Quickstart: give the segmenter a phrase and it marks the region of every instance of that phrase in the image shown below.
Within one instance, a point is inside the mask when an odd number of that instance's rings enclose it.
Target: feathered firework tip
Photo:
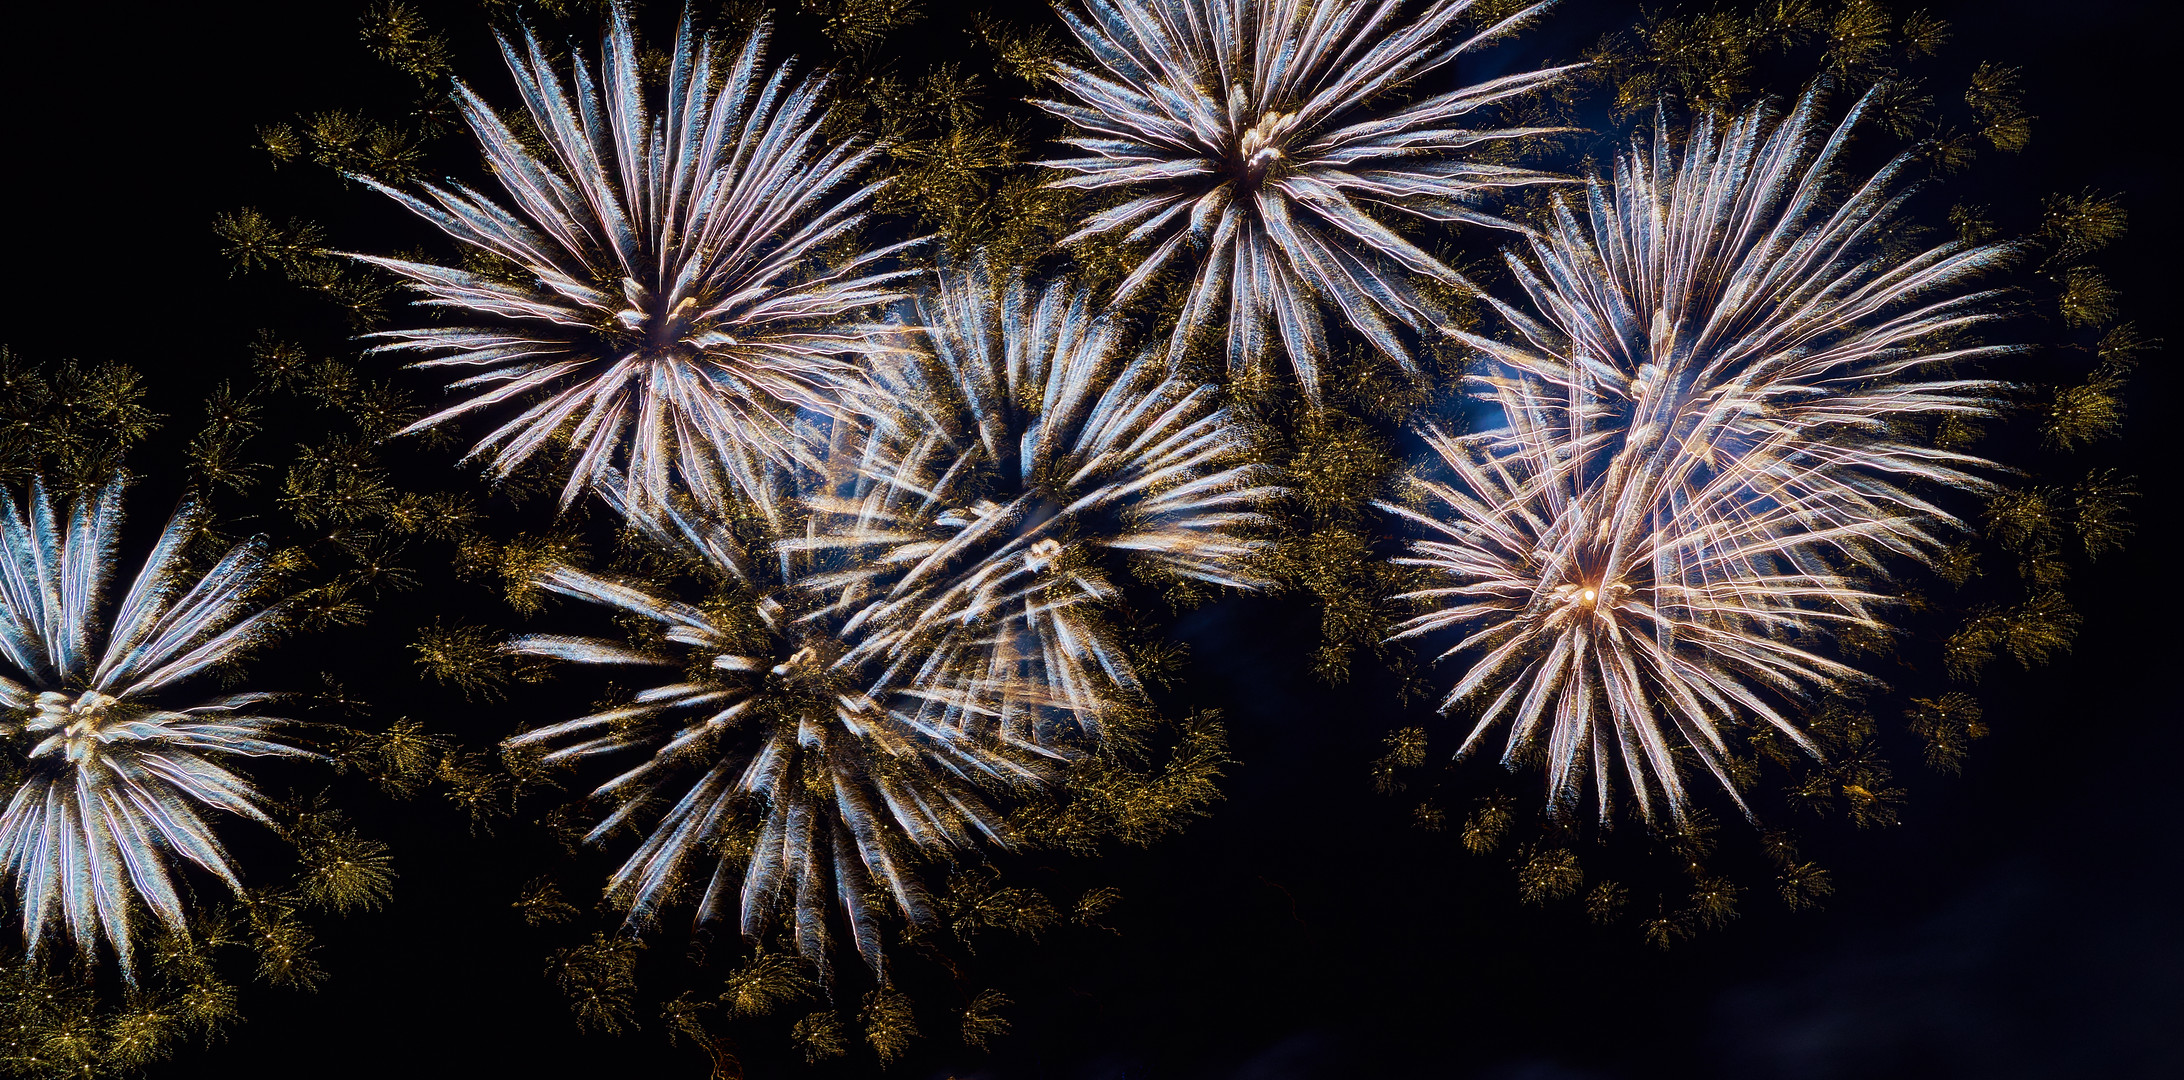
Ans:
[[[1460,628],[1467,632],[1447,653],[1473,657],[1443,707],[1476,709],[1477,723],[1459,754],[1471,753],[1498,722],[1510,723],[1502,761],[1512,764],[1543,745],[1551,810],[1574,813],[1589,772],[1606,822],[1622,782],[1645,822],[1682,824],[1690,803],[1678,758],[1688,752],[1743,806],[1726,766],[1725,728],[1762,723],[1819,756],[1796,716],[1811,700],[1876,680],[1830,655],[1829,643],[1851,628],[1884,633],[1894,591],[1880,587],[1908,562],[1929,562],[1960,522],[1921,491],[1983,489],[1990,462],[1935,447],[1908,433],[1941,418],[1992,413],[1998,384],[1949,376],[1952,369],[2014,350],[1957,341],[1997,315],[2000,294],[1970,285],[2006,249],[1951,243],[1891,263],[1872,254],[1901,216],[1900,159],[1838,197],[1829,183],[1860,109],[1817,140],[1818,93],[1810,93],[1779,123],[1758,108],[1723,125],[1701,117],[1678,154],[1662,136],[1617,160],[1613,183],[1593,182],[1583,215],[1558,202],[1554,224],[1509,263],[1532,311],[1496,304],[1513,333],[1504,339],[1462,335],[1495,368],[1476,382],[1501,413],[1501,426],[1469,436],[1425,432],[1448,478],[1418,482],[1422,509],[1386,506],[1424,532],[1403,561],[1440,574],[1449,583],[1412,594],[1435,608],[1403,625],[1397,638]]]
[[[1130,192],[1130,199],[1093,217],[1065,243],[1107,233],[1150,249],[1117,290],[1122,304],[1186,251],[1200,260],[1168,351],[1179,359],[1202,327],[1225,323],[1231,376],[1258,369],[1278,338],[1308,399],[1319,400],[1318,359],[1329,352],[1318,305],[1330,301],[1359,336],[1408,369],[1413,363],[1406,337],[1436,333],[1443,320],[1410,275],[1469,289],[1460,274],[1374,216],[1389,209],[1437,222],[1509,227],[1483,206],[1498,189],[1558,180],[1544,173],[1466,159],[1464,152],[1482,144],[1552,133],[1552,129],[1456,127],[1479,108],[1544,87],[1570,67],[1534,71],[1437,92],[1424,85],[1475,46],[1500,38],[1547,6],[1535,4],[1467,39],[1447,40],[1473,0],[1437,0],[1400,23],[1399,4],[1301,0],[1084,0],[1082,15],[1064,8],[1061,18],[1098,63],[1098,71],[1061,64],[1056,83],[1072,100],[1035,103],[1080,129],[1068,142],[1089,155],[1041,163],[1074,174],[1055,186]],[[1392,96],[1422,90],[1409,104],[1382,107]]]
[[[646,105],[628,12],[617,4],[596,77],[580,55],[564,82],[534,35],[500,42],[531,125],[549,151],[542,158],[468,86],[457,83],[458,104],[505,195],[505,204],[453,180],[414,196],[366,180],[479,255],[488,268],[473,270],[374,256],[354,256],[404,277],[428,305],[451,309],[468,323],[382,332],[377,351],[424,354],[416,366],[471,371],[449,385],[465,399],[410,425],[409,432],[517,401],[523,409],[479,440],[472,452],[503,477],[547,446],[565,444],[571,460],[563,505],[585,489],[617,484],[625,503],[660,504],[678,486],[712,503],[753,479],[719,463],[742,458],[811,462],[815,454],[798,415],[856,416],[870,405],[852,355],[872,347],[883,329],[857,320],[899,298],[896,284],[908,271],[881,268],[916,240],[869,250],[851,248],[879,182],[841,194],[874,153],[856,140],[824,145],[823,79],[792,80],[788,67],[762,68],[767,31],[762,23],[718,72],[713,38],[695,34],[687,11],[677,34],[661,110]]]
[[[5,733],[28,737],[27,771],[0,818],[0,865],[20,907],[25,943],[33,955],[62,932],[88,957],[103,938],[113,950],[125,977],[133,980],[140,906],[175,934],[186,934],[185,906],[172,866],[178,857],[208,871],[240,894],[241,883],[203,810],[223,811],[266,822],[249,781],[218,763],[222,757],[311,756],[272,737],[281,721],[252,712],[274,695],[245,692],[182,707],[160,704],[176,683],[243,652],[270,630],[277,613],[253,600],[264,572],[264,544],[256,540],[239,545],[194,581],[184,567],[183,549],[195,530],[196,511],[187,504],[170,521],[108,624],[100,614],[120,525],[121,485],[117,480],[60,516],[41,480],[33,484],[26,513],[10,496],[0,505],[0,705],[7,713]]]
[[[1247,590],[1265,584],[1252,566],[1264,504],[1279,493],[1251,462],[1251,440],[1210,388],[1173,379],[1157,351],[1126,357],[1118,328],[1085,290],[1063,279],[1036,287],[1019,274],[998,275],[979,262],[943,268],[906,317],[923,330],[923,351],[875,357],[870,369],[888,410],[838,444],[826,482],[808,500],[821,524],[791,547],[843,551],[838,568],[813,582],[836,593],[888,664],[881,680],[922,701],[918,722],[974,730],[1060,749],[1100,737],[1102,715],[1142,697],[1139,675],[1107,622],[1125,568]]]
[[[713,595],[698,604],[666,597],[656,586],[561,566],[541,575],[544,588],[648,619],[655,631],[633,643],[535,634],[513,640],[513,652],[581,663],[662,667],[674,674],[621,705],[517,735],[508,745],[543,749],[549,766],[626,753],[637,760],[592,794],[609,812],[588,837],[602,843],[628,825],[650,830],[607,886],[637,925],[650,922],[685,881],[706,880],[694,914],[700,924],[730,915],[752,939],[785,920],[803,956],[827,973],[836,915],[846,923],[856,950],[876,972],[882,970],[881,898],[912,925],[933,925],[932,905],[916,873],[923,860],[1012,844],[1011,833],[992,803],[995,796],[1039,787],[1057,759],[1039,748],[996,734],[937,725],[916,709],[902,709],[863,626],[809,586],[810,576],[827,571],[829,555],[787,542],[809,534],[791,498],[750,501],[741,524],[671,506],[618,506],[651,542],[712,580]]]

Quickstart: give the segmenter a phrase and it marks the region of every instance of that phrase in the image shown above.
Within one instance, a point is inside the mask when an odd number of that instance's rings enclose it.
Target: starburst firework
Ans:
[[[31,739],[25,777],[0,819],[0,857],[21,910],[24,938],[33,952],[62,930],[88,955],[103,935],[131,978],[139,905],[177,933],[185,932],[185,907],[169,864],[179,855],[241,892],[240,882],[201,807],[268,821],[249,782],[216,762],[221,757],[297,756],[306,753],[271,738],[278,721],[252,712],[272,695],[245,692],[179,708],[154,703],[173,685],[248,648],[270,628],[275,612],[252,602],[263,571],[263,543],[240,544],[192,584],[183,566],[183,547],[195,530],[195,511],[186,505],[168,525],[106,628],[98,613],[120,523],[120,485],[113,484],[60,518],[42,484],[34,485],[26,515],[10,497],[0,522],[0,705],[8,712],[2,731]]]
[[[886,685],[874,685],[874,645],[843,604],[806,586],[817,566],[809,553],[769,550],[799,530],[794,507],[761,494],[743,518],[749,541],[723,519],[629,509],[633,525],[713,583],[714,594],[696,605],[664,597],[652,588],[563,566],[546,572],[539,583],[551,591],[620,609],[657,624],[651,640],[630,644],[587,638],[531,634],[510,643],[515,652],[591,664],[654,665],[681,669],[679,679],[640,692],[628,703],[509,739],[510,747],[545,749],[546,765],[632,752],[642,760],[592,793],[612,810],[590,834],[596,842],[667,806],[608,886],[638,922],[648,920],[693,870],[710,879],[696,903],[700,924],[733,912],[746,936],[756,937],[786,914],[801,953],[826,971],[833,909],[846,916],[858,952],[877,970],[881,959],[880,914],[868,897],[883,896],[912,924],[932,925],[931,903],[915,872],[921,855],[1012,843],[1010,831],[992,805],[992,794],[1037,785],[1054,756],[996,734],[933,726],[897,706]]]
[[[462,184],[424,185],[424,199],[374,185],[502,269],[484,272],[389,258],[358,256],[407,278],[425,300],[481,323],[384,332],[380,350],[431,354],[417,366],[477,370],[450,386],[473,395],[410,426],[414,431],[518,399],[529,405],[476,444],[501,476],[558,439],[567,438],[573,459],[564,504],[586,486],[620,483],[629,502],[659,502],[679,474],[693,492],[717,499],[723,479],[749,486],[750,474],[722,476],[721,460],[808,458],[795,416],[801,409],[837,416],[858,409],[863,387],[848,353],[870,345],[868,329],[845,319],[897,298],[878,265],[905,245],[832,255],[856,231],[877,183],[837,197],[872,154],[856,143],[821,144],[823,80],[792,83],[787,70],[762,71],[766,29],[758,27],[725,70],[715,70],[715,42],[683,21],[668,68],[665,107],[657,116],[646,108],[628,14],[617,5],[597,80],[577,57],[572,84],[560,80],[535,37],[501,43],[531,123],[550,152],[543,158],[469,88],[457,84],[458,102],[513,210]]]
[[[1141,690],[1133,665],[1101,617],[1124,559],[1152,572],[1243,589],[1263,584],[1249,566],[1261,504],[1278,493],[1249,462],[1250,442],[1211,387],[1182,383],[1152,352],[1124,360],[1117,326],[1096,311],[1088,291],[1060,280],[1039,288],[976,264],[944,273],[911,314],[930,347],[876,356],[873,371],[889,408],[832,455],[829,482],[810,501],[828,520],[804,545],[852,550],[857,555],[822,584],[868,596],[870,631],[891,657],[884,680],[924,699],[932,722],[948,726],[997,724],[1009,737],[1040,743],[1098,735],[1100,713],[1118,696],[1135,697]]]
[[[591,834],[600,840],[662,803],[673,805],[609,884],[638,918],[648,918],[699,861],[717,859],[696,915],[701,923],[734,909],[749,936],[786,911],[802,953],[824,967],[831,908],[840,908],[866,961],[879,965],[879,914],[865,898],[877,888],[913,924],[932,918],[914,867],[926,857],[1013,843],[994,800],[1039,791],[1100,737],[1102,716],[1141,703],[1134,667],[1099,615],[1116,594],[1109,563],[1132,556],[1165,573],[1248,588],[1254,504],[1273,494],[1244,462],[1244,437],[1207,388],[1176,383],[1152,355],[1122,362],[1114,325],[1094,315],[1086,291],[1059,282],[1042,290],[977,269],[947,273],[898,330],[931,347],[883,346],[872,360],[885,407],[868,427],[836,428],[823,469],[774,476],[733,516],[623,507],[642,533],[715,582],[715,597],[700,606],[665,598],[654,589],[560,566],[540,579],[546,589],[620,608],[660,624],[659,640],[635,645],[539,634],[515,640],[516,652],[588,663],[680,665],[686,680],[640,692],[631,703],[516,736],[511,746],[543,748],[548,765],[629,751],[647,758],[593,794],[616,808]]]
[[[1391,209],[1440,222],[1502,224],[1479,205],[1496,188],[1547,181],[1544,174],[1454,156],[1479,144],[1541,133],[1542,129],[1467,129],[1453,126],[1480,107],[1542,86],[1566,68],[1523,73],[1375,109],[1452,64],[1469,48],[1507,32],[1546,5],[1527,8],[1477,35],[1450,45],[1444,40],[1472,5],[1470,0],[1439,0],[1399,25],[1399,5],[1291,0],[1085,0],[1085,18],[1064,10],[1065,22],[1103,71],[1060,65],[1057,83],[1074,101],[1037,103],[1084,132],[1066,141],[1092,155],[1043,163],[1074,174],[1058,186],[1131,191],[1133,198],[1092,218],[1065,243],[1108,232],[1152,247],[1117,290],[1120,303],[1187,250],[1204,250],[1171,343],[1170,358],[1182,355],[1193,332],[1225,317],[1231,372],[1259,365],[1277,335],[1308,398],[1318,398],[1318,360],[1328,351],[1317,304],[1331,301],[1354,329],[1390,358],[1411,364],[1403,331],[1426,334],[1438,325],[1433,307],[1406,275],[1461,285],[1457,272],[1377,219],[1369,209]]]
[[[1777,125],[1758,109],[1724,125],[1700,118],[1677,160],[1659,137],[1618,160],[1612,186],[1593,182],[1584,218],[1558,199],[1554,226],[1508,262],[1539,318],[1496,304],[1512,333],[1506,342],[1464,335],[1498,369],[1476,377],[1506,424],[1472,436],[1426,433],[1453,482],[1419,482],[1422,510],[1387,507],[1428,530],[1404,560],[1456,581],[1413,594],[1438,606],[1401,627],[1400,638],[1461,626],[1469,633],[1449,651],[1475,657],[1443,706],[1478,705],[1478,721],[1459,753],[1470,753],[1499,721],[1510,721],[1505,764],[1544,745],[1551,808],[1571,813],[1591,773],[1603,821],[1610,815],[1618,766],[1643,819],[1682,821],[1689,801],[1677,757],[1687,750],[1743,805],[1723,762],[1732,725],[1761,722],[1818,754],[1795,720],[1800,704],[1872,679],[1823,652],[1848,627],[1879,631],[1890,597],[1872,587],[1904,564],[1932,559],[1957,521],[1917,492],[1927,486],[1981,487],[1981,460],[1924,445],[1907,433],[1944,416],[1990,412],[1996,384],[1947,374],[2005,348],[1953,343],[1995,313],[1996,294],[1968,284],[2004,250],[1950,243],[1891,264],[1870,254],[1900,217],[1902,158],[1836,199],[1828,186],[1862,103],[1823,141],[1815,139],[1816,95],[1810,93]]]

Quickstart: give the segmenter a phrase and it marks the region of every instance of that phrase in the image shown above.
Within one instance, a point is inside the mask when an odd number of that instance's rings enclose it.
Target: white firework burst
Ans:
[[[628,502],[657,503],[680,478],[693,494],[718,499],[723,483],[755,483],[723,461],[808,458],[796,417],[801,410],[836,416],[858,410],[863,388],[850,353],[870,346],[871,332],[852,317],[898,298],[880,264],[907,245],[830,255],[857,232],[877,183],[842,193],[872,154],[857,142],[823,143],[823,83],[761,68],[767,29],[761,24],[724,68],[715,68],[715,42],[683,21],[669,64],[664,109],[647,109],[628,14],[617,4],[596,79],[580,56],[565,84],[534,37],[500,43],[545,157],[466,86],[457,85],[457,100],[509,202],[507,207],[463,184],[423,185],[424,199],[372,184],[504,270],[485,272],[397,259],[357,256],[405,277],[432,304],[472,323],[382,332],[380,350],[429,354],[416,366],[473,372],[451,384],[465,399],[410,426],[412,431],[515,401],[525,406],[475,446],[503,476],[540,450],[566,439],[573,460],[563,503],[588,486],[619,483]]]
[[[823,470],[776,473],[730,516],[617,505],[644,534],[714,580],[717,594],[703,604],[667,599],[654,588],[561,566],[541,579],[546,589],[630,611],[658,624],[657,639],[634,644],[540,634],[516,639],[514,651],[582,663],[675,666],[681,679],[637,694],[631,703],[522,734],[509,745],[541,749],[550,765],[628,752],[641,760],[593,794],[612,809],[591,835],[599,840],[668,806],[609,885],[640,921],[649,918],[698,866],[712,876],[696,907],[700,923],[733,913],[753,937],[785,915],[803,954],[824,969],[836,910],[868,963],[880,965],[879,894],[914,925],[933,917],[916,869],[924,861],[1013,844],[998,805],[1042,790],[1100,735],[1103,715],[1139,704],[1137,677],[1124,649],[1101,620],[1118,560],[1135,557],[1168,574],[1250,588],[1256,503],[1274,494],[1245,462],[1246,440],[1210,390],[1169,380],[1156,357],[1118,358],[1116,327],[1094,314],[1086,292],[1061,282],[1042,290],[977,269],[950,271],[897,329],[930,347],[883,347],[873,360],[885,407],[870,427],[837,426]]]
[[[1037,102],[1081,131],[1067,141],[1090,155],[1042,163],[1073,175],[1056,186],[1129,191],[1133,198],[1088,220],[1066,243],[1109,232],[1151,248],[1117,291],[1120,303],[1176,258],[1195,253],[1200,263],[1171,343],[1171,357],[1180,356],[1197,330],[1225,319],[1231,372],[1257,366],[1278,338],[1308,398],[1318,399],[1318,360],[1328,352],[1318,304],[1325,301],[1379,351],[1409,367],[1412,335],[1436,332],[1439,317],[1409,275],[1461,286],[1458,273],[1374,216],[1388,209],[1440,222],[1502,223],[1481,207],[1494,190],[1552,179],[1536,172],[1467,159],[1464,150],[1546,130],[1458,127],[1478,108],[1542,86],[1567,68],[1536,71],[1443,91],[1422,85],[1473,47],[1510,31],[1546,5],[1531,6],[1469,39],[1447,41],[1472,0],[1436,0],[1405,22],[1400,4],[1301,0],[1084,0],[1084,16],[1063,9],[1063,18],[1100,69],[1061,65],[1057,86],[1075,100]]]
[[[650,831],[608,884],[636,923],[648,922],[685,882],[706,881],[694,914],[700,925],[729,916],[753,939],[785,919],[802,955],[827,972],[835,911],[847,922],[856,950],[878,971],[881,963],[880,896],[913,925],[932,926],[934,913],[917,871],[926,858],[1013,843],[993,796],[1038,786],[1055,757],[1002,736],[930,725],[874,680],[873,648],[843,608],[803,584],[816,567],[806,552],[770,550],[801,531],[793,507],[761,494],[743,519],[756,534],[746,543],[723,519],[625,507],[634,526],[714,582],[715,594],[696,604],[661,596],[655,588],[563,566],[541,576],[545,589],[629,612],[656,624],[650,639],[633,642],[534,634],[510,643],[517,653],[592,664],[657,666],[676,670],[668,682],[640,691],[629,703],[518,735],[508,745],[543,750],[546,765],[631,754],[636,762],[592,793],[594,801],[611,808],[589,837],[599,842],[632,825]]]
[[[184,903],[173,864],[179,858],[205,869],[238,893],[243,886],[204,811],[221,811],[267,822],[251,784],[218,762],[227,757],[302,756],[307,753],[273,738],[280,720],[256,714],[268,693],[235,694],[190,705],[161,705],[175,684],[246,649],[270,628],[275,612],[255,602],[264,564],[262,541],[245,542],[193,581],[183,568],[183,547],[194,532],[195,512],[186,505],[170,522],[107,626],[99,614],[121,520],[118,482],[59,516],[42,484],[34,485],[26,515],[10,496],[0,519],[0,707],[7,711],[0,730],[29,742],[26,774],[0,817],[0,861],[20,909],[24,936],[31,953],[62,932],[88,957],[103,937],[130,978],[143,908],[176,933],[186,932]]]
[[[928,347],[875,356],[873,370],[887,408],[870,425],[839,443],[822,490],[808,500],[826,519],[804,546],[853,550],[855,557],[814,584],[863,596],[859,618],[889,661],[883,680],[925,700],[932,722],[950,727],[995,725],[1009,737],[1040,743],[1098,737],[1101,712],[1141,692],[1137,672],[1102,615],[1127,561],[1153,572],[1247,590],[1264,584],[1250,566],[1263,504],[1280,493],[1251,462],[1251,442],[1211,387],[1175,380],[1155,352],[1124,358],[1118,328],[1095,307],[1088,291],[1061,280],[1036,288],[1017,275],[998,277],[981,264],[946,270],[910,314]]]
[[[1406,560],[1450,581],[1415,594],[1436,607],[1402,627],[1399,638],[1459,627],[1467,633],[1447,654],[1471,657],[1443,707],[1476,706],[1478,721],[1460,752],[1470,754],[1497,723],[1509,723],[1505,764],[1543,746],[1551,809],[1566,816],[1581,801],[1588,772],[1605,821],[1621,785],[1646,821],[1682,821],[1689,801],[1678,758],[1688,751],[1743,805],[1722,761],[1735,724],[1764,723],[1818,755],[1796,718],[1817,697],[1873,680],[1831,654],[1830,641],[1852,626],[1881,632],[1891,597],[1875,584],[1935,554],[1957,520],[1919,492],[1983,487],[1982,460],[1937,448],[1912,433],[1946,416],[1980,416],[1994,408],[1996,384],[1951,373],[2006,348],[1963,343],[1967,332],[1995,317],[1997,294],[1971,284],[2004,250],[1951,243],[1892,262],[1874,256],[1879,241],[1902,222],[1902,158],[1837,197],[1831,183],[1859,108],[1821,141],[1814,93],[1777,124],[1759,109],[1723,125],[1701,117],[1678,155],[1659,137],[1618,159],[1612,185],[1594,181],[1583,214],[1558,200],[1554,226],[1508,262],[1538,317],[1496,304],[1511,333],[1506,340],[1464,336],[1492,365],[1478,380],[1505,424],[1471,436],[1426,433],[1450,480],[1419,483],[1420,509],[1387,507],[1425,529]]]

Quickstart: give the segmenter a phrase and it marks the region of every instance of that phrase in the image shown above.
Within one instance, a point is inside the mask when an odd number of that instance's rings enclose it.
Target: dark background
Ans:
[[[1331,691],[1305,676],[1299,657],[1310,628],[1292,609],[1236,601],[1196,614],[1178,629],[1193,646],[1191,698],[1226,705],[1236,762],[1214,816],[1148,852],[1126,852],[1101,869],[1126,893],[1115,939],[1056,946],[1009,984],[1016,1031],[985,1058],[928,1038],[894,1075],[1056,1078],[1439,1076],[1531,1080],[1589,1077],[2147,1077],[2184,1075],[2184,930],[2179,930],[2179,631],[2173,365],[2157,352],[2136,374],[2123,453],[2141,485],[2136,542],[2073,583],[2086,623],[2073,654],[2027,676],[1999,666],[1984,688],[1993,735],[1979,743],[1962,779],[1921,777],[1899,828],[1859,834],[1829,856],[1838,891],[1825,912],[1792,916],[1756,896],[1738,922],[1665,954],[1569,916],[1518,906],[1504,872],[1404,825],[1400,806],[1370,793],[1365,773],[1396,706],[1374,679]],[[308,165],[276,176],[251,144],[254,124],[354,103],[387,78],[355,41],[360,3],[307,3],[267,12],[212,5],[19,4],[4,17],[6,299],[0,339],[33,359],[123,360],[146,372],[174,431],[187,434],[207,386],[241,371],[267,289],[232,281],[208,226],[214,214],[302,185],[348,241],[395,217]],[[575,1075],[599,1071],[703,1077],[696,1053],[668,1047],[656,1023],[621,1039],[578,1035],[507,901],[533,867],[444,810],[386,804],[356,808],[371,832],[393,843],[402,875],[389,911],[321,923],[328,983],[313,995],[246,989],[245,1022],[212,1048],[188,1051],[165,1075]],[[1952,53],[2023,66],[2035,125],[2031,150],[1981,159],[2002,201],[2088,187],[2125,193],[2132,229],[2102,261],[2142,328],[2167,337],[2179,240],[2171,175],[2176,65],[2161,3],[2013,1],[1935,5],[1957,28]],[[383,648],[385,694],[419,703],[421,720],[486,741],[514,723],[422,690],[399,648]],[[1526,44],[1541,57],[1573,55],[1619,6],[1572,2]],[[482,14],[456,3],[427,10],[465,43],[461,70],[497,97],[503,75],[474,51]],[[405,640],[419,618],[384,609],[368,632]]]

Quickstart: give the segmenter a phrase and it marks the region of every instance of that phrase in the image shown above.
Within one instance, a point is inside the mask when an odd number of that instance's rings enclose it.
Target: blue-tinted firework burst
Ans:
[[[183,549],[196,527],[187,506],[171,521],[106,627],[99,615],[121,517],[118,482],[59,517],[42,485],[34,486],[26,515],[10,497],[0,522],[0,706],[6,709],[5,731],[29,741],[27,774],[0,818],[0,859],[21,910],[25,941],[33,952],[62,931],[89,955],[103,936],[130,974],[141,907],[177,933],[185,931],[184,903],[171,864],[178,858],[197,864],[240,893],[240,882],[204,811],[223,811],[266,821],[250,783],[217,762],[221,757],[302,755],[272,736],[281,721],[255,714],[267,694],[241,693],[182,707],[158,704],[178,681],[240,654],[268,630],[275,614],[254,601],[264,566],[262,542],[241,544],[193,582],[183,568]]]
[[[941,273],[937,287],[910,312],[930,348],[881,354],[872,363],[887,408],[831,455],[828,482],[809,502],[828,517],[807,545],[853,549],[858,557],[824,583],[833,588],[852,582],[870,606],[864,617],[891,657],[888,681],[904,686],[949,726],[995,723],[1012,737],[1048,744],[1058,737],[1097,736],[1099,714],[1113,697],[1140,693],[1138,676],[1101,616],[1126,559],[1156,573],[1244,589],[1263,584],[1250,567],[1262,505],[1278,493],[1249,462],[1251,442],[1211,388],[1173,379],[1153,352],[1125,360],[1117,326],[1096,311],[1088,291],[1059,280],[1038,289],[1017,275],[1000,279],[978,264]]]
[[[1480,207],[1493,190],[1550,179],[1535,172],[1463,158],[1466,149],[1539,131],[1457,127],[1480,107],[1542,86],[1565,69],[1540,70],[1422,96],[1391,108],[1374,107],[1448,68],[1469,48],[1512,30],[1544,5],[1526,9],[1466,40],[1445,41],[1473,4],[1468,0],[1438,0],[1403,22],[1399,4],[1292,0],[1085,0],[1085,15],[1062,14],[1100,70],[1062,66],[1057,85],[1075,101],[1038,103],[1082,131],[1069,142],[1091,155],[1043,163],[1074,174],[1059,186],[1129,191],[1133,198],[1091,219],[1070,241],[1109,232],[1151,248],[1118,290],[1124,299],[1188,251],[1201,260],[1171,343],[1171,358],[1183,353],[1193,332],[1226,321],[1231,372],[1258,365],[1278,339],[1308,397],[1318,398],[1318,361],[1328,352],[1318,304],[1328,302],[1380,352],[1409,365],[1406,335],[1434,332],[1437,316],[1408,275],[1461,285],[1457,272],[1373,216],[1388,208],[1436,221],[1502,224]]]
[[[657,115],[646,108],[628,16],[617,6],[597,79],[579,56],[571,83],[561,81],[535,38],[501,45],[546,158],[535,156],[514,129],[465,86],[456,94],[511,208],[464,185],[424,186],[425,199],[375,185],[501,269],[469,270],[374,256],[365,260],[406,277],[426,300],[474,323],[385,332],[383,350],[431,354],[418,366],[474,372],[450,385],[469,397],[412,425],[412,431],[517,400],[526,407],[477,443],[501,475],[564,438],[573,459],[564,503],[586,486],[620,483],[629,502],[664,499],[678,473],[696,495],[718,498],[722,484],[755,482],[722,462],[808,457],[795,417],[801,409],[836,415],[857,410],[863,386],[847,353],[870,344],[853,315],[896,298],[877,266],[899,247],[862,251],[820,266],[857,229],[876,184],[841,193],[871,155],[854,142],[826,145],[821,136],[823,84],[761,68],[766,29],[756,30],[725,70],[716,70],[714,42],[682,25],[668,68],[665,107]]]
[[[1906,563],[1931,560],[1957,522],[1919,488],[1980,488],[1981,460],[1935,448],[1912,433],[1945,417],[1989,413],[1996,385],[1949,372],[2005,349],[1965,343],[1966,333],[1996,315],[1996,294],[1969,284],[2003,249],[1952,243],[1893,262],[1872,255],[1900,218],[1902,159],[1838,196],[1832,185],[1857,109],[1824,142],[1815,138],[1816,98],[1810,94],[1778,125],[1758,110],[1725,124],[1701,118],[1677,158],[1662,137],[1618,160],[1613,184],[1593,183],[1584,215],[1559,202],[1554,227],[1508,261],[1538,317],[1498,304],[1509,339],[1466,338],[1494,367],[1476,378],[1507,424],[1472,436],[1428,435],[1451,481],[1420,482],[1423,509],[1388,508],[1425,528],[1409,559],[1450,582],[1415,595],[1437,605],[1398,636],[1462,627],[1468,634],[1449,652],[1473,657],[1444,707],[1476,705],[1479,719],[1461,751],[1469,754],[1498,722],[1510,723],[1505,763],[1544,744],[1551,808],[1573,812],[1589,772],[1605,819],[1621,785],[1644,819],[1682,821],[1689,800],[1676,758],[1686,750],[1738,798],[1725,765],[1725,728],[1759,722],[1819,754],[1794,719],[1801,704],[1872,680],[1829,654],[1827,643],[1850,627],[1880,633],[1890,596],[1872,587]]]

